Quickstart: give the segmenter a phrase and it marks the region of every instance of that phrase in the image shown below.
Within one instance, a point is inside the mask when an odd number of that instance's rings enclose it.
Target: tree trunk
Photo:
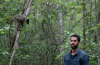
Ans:
[[[83,0],[83,38],[84,50],[86,49],[86,38],[85,29],[86,31],[85,26],[86,22],[85,24],[86,18],[86,7],[85,0]]]
[[[22,11],[22,15],[23,15],[25,10],[25,6],[26,0],[24,0],[23,5]]]
[[[94,42],[97,42],[97,31],[95,31],[94,38]],[[96,20],[96,24],[95,22],[96,26],[98,24],[97,17],[97,8],[95,11]],[[95,9],[96,7],[96,0],[95,1]]]
[[[100,45],[99,38],[97,32],[97,28],[96,31],[97,38],[98,46],[99,54],[98,61],[98,65],[100,65]],[[98,23],[100,23],[100,10],[99,12]]]
[[[16,38],[15,42],[14,49],[10,62],[10,64],[8,65],[12,65],[12,63],[16,53],[16,51],[18,48],[18,43],[20,32],[21,31],[17,31]]]
[[[58,45],[60,53],[64,50],[61,48],[61,46],[63,43],[62,42],[63,40],[61,36],[62,36],[63,32],[63,25],[62,16],[62,12],[59,12],[58,16],[59,22],[59,27],[58,31],[59,35],[58,40]],[[63,56],[61,56],[61,64],[63,61]]]
[[[30,10],[31,5],[33,1],[34,0],[28,0],[25,11],[23,15],[27,16]]]

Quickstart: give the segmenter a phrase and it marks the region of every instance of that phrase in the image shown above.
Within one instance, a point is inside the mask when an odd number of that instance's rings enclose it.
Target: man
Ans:
[[[78,48],[78,46],[80,43],[80,37],[79,36],[75,34],[76,35],[72,35],[70,39],[70,43],[72,50],[65,55],[64,58],[64,64],[67,65],[90,65],[89,62],[89,58],[88,54],[83,51],[82,50]]]

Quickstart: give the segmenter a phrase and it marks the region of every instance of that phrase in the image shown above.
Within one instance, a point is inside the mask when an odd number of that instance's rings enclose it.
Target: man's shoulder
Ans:
[[[83,55],[89,55],[87,53],[80,49],[80,54]]]
[[[68,60],[69,56],[70,56],[70,52],[69,52],[65,54],[64,59],[67,60]]]
[[[79,55],[82,62],[83,63],[87,63],[87,65],[89,65],[89,55],[85,52],[82,50],[80,50],[80,54]]]
[[[64,57],[69,56],[70,52],[67,52],[65,55],[66,56]]]

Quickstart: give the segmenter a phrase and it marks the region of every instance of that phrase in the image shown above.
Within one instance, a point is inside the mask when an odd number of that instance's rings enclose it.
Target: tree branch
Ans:
[[[77,24],[78,23],[82,20],[81,19],[85,18],[83,17],[81,17],[77,23],[75,23],[74,27],[73,25],[70,31],[70,33]],[[100,6],[99,3],[97,4],[98,6],[94,8],[94,9],[87,13],[86,14],[86,18],[88,13],[89,14],[94,11],[94,10]],[[67,37],[67,36],[64,38],[63,38],[62,44],[64,41]]]
[[[79,21],[76,23],[75,24],[70,31],[70,33],[77,24],[78,23],[82,20],[81,19],[85,18],[83,17],[81,17]],[[97,7],[96,7],[92,10],[90,12],[86,13],[86,18],[87,16],[87,15],[94,11],[94,10],[100,6],[99,4]]]
[[[33,1],[34,0],[28,0],[26,7],[24,14],[26,16],[27,16],[30,10],[31,5]]]

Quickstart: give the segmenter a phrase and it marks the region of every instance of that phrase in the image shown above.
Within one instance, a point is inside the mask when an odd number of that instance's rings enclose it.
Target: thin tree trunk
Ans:
[[[85,29],[86,31],[85,26],[86,22],[85,24],[86,18],[86,7],[85,0],[83,0],[83,38],[84,50],[86,49],[86,38]]]
[[[22,15],[23,15],[25,10],[25,6],[26,0],[24,0],[22,11]]]
[[[13,49],[16,38],[17,31],[15,31],[13,38],[12,42],[11,40],[10,43],[10,51],[12,51],[12,49]],[[10,36],[10,38],[11,38],[11,37]]]
[[[58,17],[59,15],[59,34],[62,35],[63,33],[63,28],[62,30],[63,25],[62,18],[62,12],[59,12]]]
[[[97,34],[96,36],[97,32],[98,31],[95,31],[94,38],[94,42],[97,42]],[[95,11],[96,20],[95,24],[96,22],[96,26],[98,24],[97,17],[97,8]],[[97,5],[96,4],[96,0],[95,1],[95,8]]]
[[[59,34],[58,41],[59,39],[58,43],[59,51],[62,52],[63,50],[61,47],[61,46],[63,43],[62,42],[63,40],[61,36],[63,33],[63,25],[62,16],[62,12],[59,12],[58,16],[59,22],[59,28],[58,32]],[[61,64],[63,61],[63,56],[61,56]]]
[[[33,1],[34,0],[28,0],[25,11],[23,15],[27,16],[30,10],[31,5]]]
[[[98,65],[100,65],[100,45],[99,38],[97,32],[97,28],[96,31],[97,38],[98,46],[99,54],[98,61]],[[98,23],[100,23],[100,10],[99,12]]]
[[[18,48],[18,43],[20,32],[21,31],[17,31],[16,38],[15,42],[14,49],[10,62],[10,64],[8,65],[12,65],[12,63],[16,53],[16,51]]]

